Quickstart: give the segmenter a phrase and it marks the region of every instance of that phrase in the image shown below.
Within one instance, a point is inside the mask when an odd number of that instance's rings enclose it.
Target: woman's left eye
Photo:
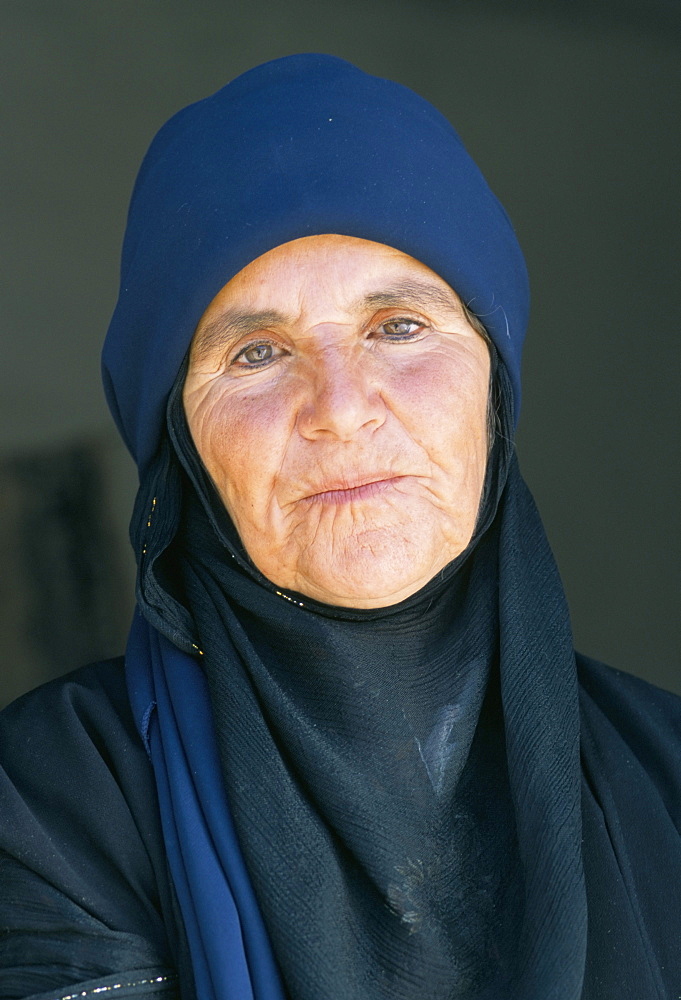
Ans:
[[[413,338],[423,329],[424,325],[422,322],[408,318],[397,318],[381,323],[378,328],[388,340],[407,340]]]

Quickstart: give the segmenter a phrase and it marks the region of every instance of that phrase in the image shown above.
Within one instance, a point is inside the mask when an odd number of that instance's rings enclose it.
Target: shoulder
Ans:
[[[159,976],[174,966],[178,930],[173,893],[168,879],[153,772],[135,726],[128,702],[122,658],[85,667],[24,695],[0,714],[0,995],[21,996],[108,976],[131,975],[134,970],[159,970]]]
[[[681,746],[681,696],[662,689],[633,675],[606,665],[578,653],[576,657],[582,703],[596,706],[601,713],[615,725],[622,728],[625,733],[635,729],[639,735],[646,733],[652,736],[669,738]]]
[[[48,683],[22,696],[0,713],[0,797],[3,819],[0,829],[0,845],[6,848],[8,839],[20,860],[27,860],[36,841],[51,841],[67,859],[78,853],[87,842],[87,863],[95,865],[100,848],[110,854],[119,842],[128,852],[136,844],[141,855],[148,854],[140,840],[149,842],[159,837],[154,778],[152,769],[135,728],[127,696],[122,658],[90,665]],[[22,844],[22,835],[30,829],[33,835]]]
[[[52,723],[74,723],[79,717],[85,725],[88,717],[94,713],[104,723],[108,716],[124,722],[130,714],[125,686],[123,656],[85,666],[53,680],[21,696],[0,712],[0,732],[23,726],[52,729]]]
[[[48,683],[22,696],[0,713],[0,764],[8,775],[24,789],[57,782],[64,795],[81,793],[84,782],[89,781],[101,786],[118,785],[124,797],[129,790],[135,801],[134,788],[141,783],[147,791],[152,778],[151,769],[135,727],[128,699],[122,657],[87,666]]]
[[[577,658],[582,726],[582,752],[584,764],[605,771],[614,784],[634,788],[639,782],[633,778],[645,774],[648,782],[657,789],[657,794],[664,800],[677,828],[681,831],[681,697],[634,676],[579,654]]]

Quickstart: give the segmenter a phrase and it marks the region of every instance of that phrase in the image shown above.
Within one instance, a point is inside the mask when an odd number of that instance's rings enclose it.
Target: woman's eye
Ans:
[[[379,328],[387,338],[396,340],[412,338],[418,334],[423,327],[423,323],[412,319],[404,318],[398,318],[382,323]]]
[[[273,345],[269,343],[257,343],[246,346],[235,358],[233,361],[247,367],[258,367],[264,365],[273,360],[277,357]]]

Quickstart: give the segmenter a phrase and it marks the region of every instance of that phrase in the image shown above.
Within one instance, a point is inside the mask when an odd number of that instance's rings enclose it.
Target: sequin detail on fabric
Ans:
[[[65,995],[61,994],[54,996],[54,1000],[77,1000],[77,998],[97,996],[122,989],[131,989],[139,987],[164,983],[172,983],[176,981],[176,976],[160,976],[149,979],[149,978],[128,982],[123,982],[95,987],[81,991]]]

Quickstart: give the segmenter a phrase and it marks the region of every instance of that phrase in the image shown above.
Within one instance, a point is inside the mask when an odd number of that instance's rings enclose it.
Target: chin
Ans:
[[[443,549],[442,544],[424,551],[422,539],[407,542],[403,539],[392,539],[387,545],[384,538],[379,546],[367,540],[360,549],[355,545],[352,550],[340,556],[336,551],[332,559],[316,559],[307,557],[287,587],[323,603],[344,607],[373,608],[387,607],[407,599],[428,583],[437,573],[463,550],[464,546]]]

